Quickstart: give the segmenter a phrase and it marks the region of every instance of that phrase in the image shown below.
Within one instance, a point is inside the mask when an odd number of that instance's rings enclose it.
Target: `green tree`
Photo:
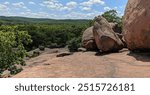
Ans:
[[[27,34],[29,33],[25,31],[21,31],[15,30],[18,28],[13,27],[11,31],[0,31],[0,73],[1,73],[6,70],[10,70],[11,72],[11,73],[16,73],[18,72],[14,72],[14,70],[11,71],[12,70],[10,69],[16,65],[14,64],[18,64],[23,65],[24,62],[23,59],[24,58],[26,54],[26,50],[24,48],[24,44],[29,44],[31,41],[32,43],[31,36]]]
[[[93,26],[94,24],[94,20],[90,20],[89,23],[89,27]]]
[[[108,22],[120,22],[121,20],[122,19],[118,16],[117,15],[117,11],[115,10],[110,10],[105,12],[103,12],[105,13],[101,15],[106,19],[107,19]]]
[[[116,14],[118,14],[116,10],[110,10],[105,12],[101,15],[109,22],[117,23],[119,28],[120,26],[122,29],[122,17],[120,17]]]

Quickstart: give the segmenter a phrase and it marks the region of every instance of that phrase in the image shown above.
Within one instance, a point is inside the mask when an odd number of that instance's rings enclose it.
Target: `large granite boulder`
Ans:
[[[82,46],[88,50],[96,50],[97,48],[94,38],[93,33],[93,27],[94,26],[90,27],[83,32],[82,41]]]
[[[127,46],[129,49],[130,50],[139,50],[150,51],[150,0],[129,0],[127,5],[126,8],[124,18],[123,29],[124,33],[124,37],[127,44]]]
[[[119,51],[120,50],[123,48],[123,44],[119,37],[118,37],[112,29],[110,25],[106,19],[101,16],[97,16],[99,17],[95,17],[95,21],[93,29],[93,33],[95,40],[96,44],[98,48],[99,49],[103,52]]]

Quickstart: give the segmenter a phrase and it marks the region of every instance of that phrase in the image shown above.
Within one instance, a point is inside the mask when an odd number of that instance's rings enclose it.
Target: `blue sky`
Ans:
[[[20,16],[25,17],[40,18],[44,18],[63,19],[91,19],[98,15],[99,15],[108,10],[113,9],[117,10],[119,16],[122,16],[124,13],[125,6],[127,2],[127,0],[0,0],[0,15],[3,16]]]

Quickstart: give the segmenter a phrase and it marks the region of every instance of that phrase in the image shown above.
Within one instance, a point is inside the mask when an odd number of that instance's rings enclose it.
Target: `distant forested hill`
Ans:
[[[81,23],[79,24],[83,23],[82,24],[90,22],[88,21],[90,20],[81,19],[77,19],[73,20],[69,19],[61,20],[50,19],[38,18],[34,18],[20,17],[12,17],[0,16],[0,24],[34,24],[32,23],[41,24],[73,24],[77,23],[75,24]]]

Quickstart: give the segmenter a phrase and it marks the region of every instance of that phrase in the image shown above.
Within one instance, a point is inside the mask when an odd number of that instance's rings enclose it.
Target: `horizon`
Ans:
[[[14,1],[8,0],[1,0],[0,3],[0,16],[13,17],[21,17],[32,18],[51,19],[61,20],[70,19],[70,20],[77,19],[86,19],[84,20],[92,19],[96,16],[100,15],[106,11],[111,10],[113,9],[117,11],[118,15],[119,16],[123,16],[125,8],[125,6],[127,2],[127,0],[122,0],[124,1],[118,0],[64,0],[66,1],[62,0],[12,0]]]
[[[89,19],[83,19],[85,18],[81,19],[83,18],[79,19],[73,18],[68,19],[66,18],[67,19],[63,18],[65,19],[61,18],[63,19],[55,18],[40,18],[36,17],[38,18],[34,17],[30,17],[20,16],[1,16],[0,14],[0,17],[4,17],[8,18],[6,17],[10,18],[8,17],[12,18],[10,17],[15,18],[16,17],[17,18],[21,18],[34,19],[40,19],[53,20],[91,20],[93,18]]]

